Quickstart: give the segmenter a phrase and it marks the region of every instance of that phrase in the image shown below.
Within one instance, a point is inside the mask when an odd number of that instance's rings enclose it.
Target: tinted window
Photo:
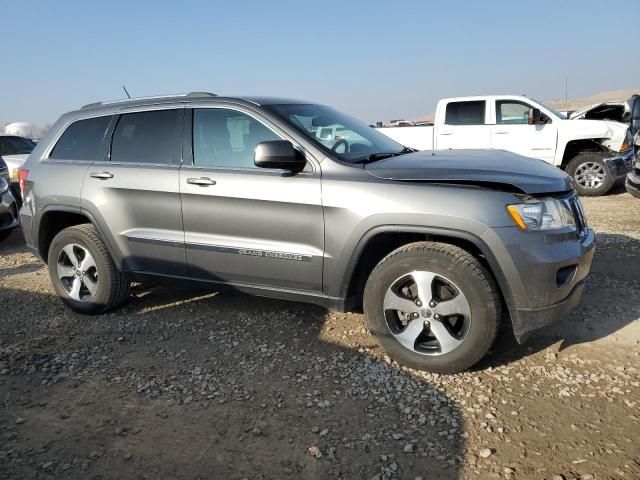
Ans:
[[[171,164],[173,160],[177,137],[178,119],[178,110],[160,110],[125,114],[121,115],[113,135],[111,150],[111,161],[119,163],[138,163]]]
[[[446,114],[445,123],[451,125],[481,125],[485,124],[485,101],[468,101],[464,102],[453,102],[448,104],[446,108]]]
[[[50,154],[50,158],[56,159],[73,160],[83,160],[94,161],[99,159],[101,144],[111,118],[110,116],[104,116],[73,122],[65,131],[58,141]]]
[[[254,168],[254,152],[257,144],[264,141],[281,140],[275,133],[253,118],[243,113],[227,109],[195,109],[193,116],[193,138],[194,160],[195,165],[204,166],[238,168]]]
[[[22,137],[8,136],[0,136],[0,155],[12,155],[29,154],[35,147],[35,143],[28,139]]]
[[[531,106],[522,102],[512,101],[496,101],[496,123],[501,124],[528,124],[528,117]]]

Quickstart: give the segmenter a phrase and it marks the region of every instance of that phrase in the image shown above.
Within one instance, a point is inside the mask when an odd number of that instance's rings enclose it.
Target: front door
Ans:
[[[495,124],[491,128],[491,148],[510,151],[525,156],[544,160],[553,163],[555,156],[557,141],[557,128],[548,117],[544,116],[547,122],[533,125],[528,124],[529,111],[534,107],[524,102],[513,100],[500,100],[495,102]]]
[[[310,162],[305,170],[296,174],[284,171],[256,167],[254,163],[254,149],[259,142],[271,140],[289,139],[266,119],[241,107],[227,108],[212,107],[187,110],[187,117],[192,119],[187,148],[192,147],[191,162],[185,161],[180,172],[180,180],[187,260],[190,276],[217,282],[253,286],[268,286],[282,289],[320,292],[322,287],[324,232],[319,165]]]
[[[179,276],[186,275],[186,265],[179,185],[179,165],[184,107],[165,108],[161,109],[123,113],[116,116],[109,132],[110,138],[109,150],[104,160],[93,163],[87,172],[82,192],[82,206],[94,216],[105,234],[117,245],[117,249],[122,255],[121,260],[127,270]]]

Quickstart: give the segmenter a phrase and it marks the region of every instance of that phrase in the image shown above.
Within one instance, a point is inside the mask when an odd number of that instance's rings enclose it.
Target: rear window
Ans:
[[[73,123],[67,128],[58,141],[50,154],[50,158],[54,159],[95,161],[99,159],[103,139],[111,118],[110,116],[103,116],[84,120],[80,120]]]
[[[125,114],[121,115],[113,135],[111,150],[111,161],[119,163],[136,163],[171,164],[176,146],[178,122],[178,110],[163,110]]]
[[[463,102],[452,102],[447,104],[446,111],[445,123],[449,125],[485,125],[485,101],[465,101]]]

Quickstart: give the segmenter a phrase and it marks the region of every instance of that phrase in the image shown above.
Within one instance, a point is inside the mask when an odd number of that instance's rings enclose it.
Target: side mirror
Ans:
[[[291,142],[284,140],[278,140],[274,141],[267,141],[259,143],[255,149],[255,153],[254,162],[256,166],[263,168],[285,169],[294,172],[298,172],[304,169],[306,165],[306,160],[300,152],[296,151]]]
[[[541,113],[539,109],[535,108],[531,108],[529,109],[528,118],[528,123],[529,125],[533,125],[541,123]]]

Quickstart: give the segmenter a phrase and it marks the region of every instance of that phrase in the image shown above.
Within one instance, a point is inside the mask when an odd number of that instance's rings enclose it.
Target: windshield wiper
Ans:
[[[382,152],[374,153],[363,158],[353,161],[353,163],[358,164],[367,164],[372,163],[376,161],[381,160],[395,156],[402,155],[408,153],[416,152],[418,150],[408,147],[404,147],[401,151],[397,152]]]

